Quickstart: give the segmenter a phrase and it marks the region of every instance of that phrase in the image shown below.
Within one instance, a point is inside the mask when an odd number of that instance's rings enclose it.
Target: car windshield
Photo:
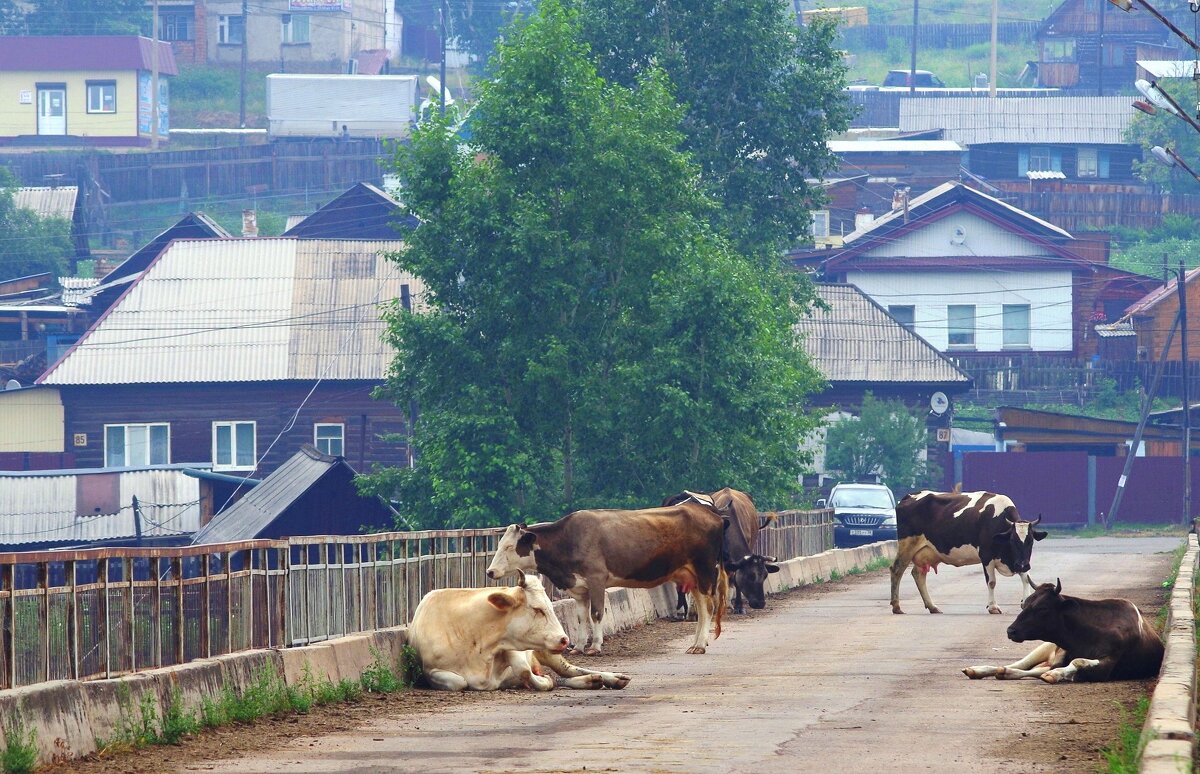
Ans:
[[[830,507],[840,508],[857,507],[890,508],[894,506],[889,491],[885,488],[855,488],[853,489],[840,489],[832,494]]]

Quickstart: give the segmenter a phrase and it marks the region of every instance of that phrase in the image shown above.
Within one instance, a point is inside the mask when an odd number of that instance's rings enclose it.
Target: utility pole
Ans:
[[[910,70],[909,77],[910,95],[915,93],[915,86],[916,76],[918,20],[919,0],[913,0],[913,19],[912,30],[911,51]]]
[[[446,32],[447,28],[448,3],[447,0],[442,0],[439,16],[440,16],[441,57],[440,68],[440,112],[444,117],[446,110],[446,68],[447,46]]]
[[[159,5],[158,0],[153,0],[152,7],[152,66],[150,112],[150,146],[152,150],[157,150],[159,146],[159,49]]]
[[[248,58],[248,0],[242,0],[241,16],[242,20],[242,32],[240,74],[239,124],[240,128],[246,129],[246,82]]]
[[[996,98],[997,66],[998,24],[998,0],[992,0],[991,13],[991,42],[990,59],[989,82],[989,97]]]
[[[1183,262],[1181,260],[1178,272],[1178,289],[1181,336],[1182,384],[1183,416],[1183,505],[1182,524],[1189,524],[1191,520],[1191,503],[1190,448],[1191,442],[1190,397],[1189,383],[1190,379],[1190,365],[1188,347],[1188,331],[1186,285],[1186,274]]]

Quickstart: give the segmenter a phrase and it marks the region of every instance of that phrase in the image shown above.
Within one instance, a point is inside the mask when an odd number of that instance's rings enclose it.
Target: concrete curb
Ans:
[[[1194,723],[1196,700],[1196,627],[1193,602],[1195,579],[1200,551],[1195,534],[1189,534],[1187,548],[1181,561],[1177,578],[1169,600],[1169,615],[1165,640],[1165,652],[1158,682],[1153,692],[1142,733],[1144,746],[1139,768],[1140,774],[1158,774],[1191,772],[1196,740]]]
[[[120,732],[121,725],[137,718],[141,702],[150,696],[158,714],[177,691],[187,712],[195,712],[203,699],[214,699],[227,687],[241,693],[264,671],[295,687],[307,679],[356,680],[375,662],[377,652],[393,665],[398,664],[407,633],[402,626],[292,648],[246,651],[105,680],[85,681],[56,681],[0,692],[0,746],[4,745],[8,722],[19,715],[28,729],[35,731],[40,765],[81,757],[97,751],[99,742]],[[829,578],[833,570],[846,574],[878,557],[895,557],[896,543],[892,541],[850,549],[837,549],[780,563],[781,571],[769,576],[767,590],[771,594]],[[610,634],[674,614],[676,598],[673,587],[665,585],[650,589],[612,589],[606,595],[605,633]],[[556,611],[572,639],[579,635],[573,599],[555,602]]]

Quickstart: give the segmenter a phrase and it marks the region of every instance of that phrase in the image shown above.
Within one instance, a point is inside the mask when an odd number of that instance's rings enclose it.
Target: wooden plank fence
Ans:
[[[960,48],[981,43],[991,43],[991,27],[989,23],[962,24],[943,23],[939,24],[918,24],[917,29],[918,46],[922,48]],[[843,27],[839,30],[844,46],[851,50],[887,50],[890,41],[903,40],[906,47],[911,46],[913,25],[895,24],[870,24],[851,27]],[[1011,44],[1032,40],[1041,22],[1034,21],[999,22],[997,32],[999,44]]]
[[[1153,377],[1154,362],[1126,360],[1101,360],[1095,361],[1032,355],[951,357],[956,365],[971,376],[974,388],[966,395],[975,402],[1001,402],[1011,405],[1024,405],[1034,403],[1058,403],[1068,405],[1082,405],[1094,398],[1108,379],[1122,392],[1148,387]],[[1181,361],[1168,361],[1164,365],[1157,396],[1161,398],[1181,397],[1184,371]],[[1188,369],[1192,394],[1196,393],[1197,380],[1200,376],[1200,362],[1192,361]]]

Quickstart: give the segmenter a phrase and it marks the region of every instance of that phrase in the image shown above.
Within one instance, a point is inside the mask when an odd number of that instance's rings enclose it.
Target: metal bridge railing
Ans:
[[[407,624],[421,598],[433,588],[489,586],[485,573],[503,529],[491,528],[292,538],[170,548],[113,548],[0,554],[0,690],[52,680],[105,678],[250,649],[301,645],[363,631]],[[831,511],[786,511],[760,532],[759,552],[783,560],[827,551],[832,545]]]

